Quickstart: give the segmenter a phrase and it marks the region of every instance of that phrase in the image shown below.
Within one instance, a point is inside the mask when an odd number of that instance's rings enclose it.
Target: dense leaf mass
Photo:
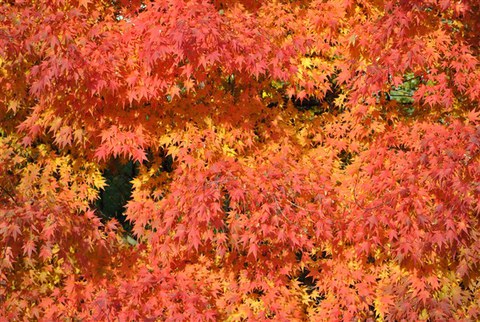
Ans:
[[[480,7],[477,0],[330,0],[316,1],[98,0],[0,1],[0,301],[0,320],[138,320],[317,321],[352,320],[480,320],[480,82],[479,53]],[[120,223],[97,205],[109,201],[99,200],[122,162],[134,170],[126,193],[128,201],[118,207]]]

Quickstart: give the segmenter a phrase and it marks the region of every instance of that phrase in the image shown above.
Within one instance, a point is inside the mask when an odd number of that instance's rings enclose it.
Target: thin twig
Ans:
[[[3,192],[5,194],[11,199],[12,199],[12,200],[16,206],[18,206],[18,202],[17,201],[11,193],[6,189],[2,186],[0,184],[0,188]]]

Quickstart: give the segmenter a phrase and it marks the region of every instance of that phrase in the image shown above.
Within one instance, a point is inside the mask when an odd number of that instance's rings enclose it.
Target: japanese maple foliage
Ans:
[[[229,320],[313,320],[480,320],[480,83],[479,52],[480,8],[477,0],[450,1],[446,0],[211,1],[189,0],[126,1],[61,0],[49,1],[18,0],[0,1],[0,318],[4,320]],[[96,201],[106,187],[105,171],[111,171],[112,161],[135,162],[131,196],[122,214],[129,226],[103,214]]]

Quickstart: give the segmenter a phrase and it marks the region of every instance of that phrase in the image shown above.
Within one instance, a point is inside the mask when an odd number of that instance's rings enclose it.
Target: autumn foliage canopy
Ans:
[[[480,6],[478,0],[317,0],[313,1],[101,0],[0,0],[0,320],[139,321],[260,321],[467,320],[480,320]],[[133,169],[121,214],[108,215],[100,205],[111,182],[105,178],[127,164]]]

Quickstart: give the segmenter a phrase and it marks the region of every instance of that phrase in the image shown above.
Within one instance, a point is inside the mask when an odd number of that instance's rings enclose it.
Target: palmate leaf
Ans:
[[[9,320],[253,320],[299,321],[354,320],[479,320],[479,156],[478,105],[480,86],[478,67],[479,12],[477,0],[427,2],[334,0],[320,1],[166,1],[23,1],[0,2],[0,250],[0,319]]]

